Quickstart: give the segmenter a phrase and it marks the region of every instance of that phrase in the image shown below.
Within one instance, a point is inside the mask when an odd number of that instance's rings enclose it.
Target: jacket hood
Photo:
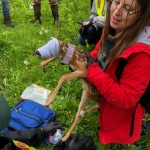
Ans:
[[[142,43],[146,44],[150,46],[150,27],[147,26],[147,28],[146,26],[139,36],[137,41],[138,43]]]

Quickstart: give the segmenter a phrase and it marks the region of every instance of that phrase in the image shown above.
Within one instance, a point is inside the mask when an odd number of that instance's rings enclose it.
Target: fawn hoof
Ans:
[[[80,113],[81,117],[83,117],[85,115],[85,111],[82,110]]]
[[[50,102],[47,103],[47,101],[44,106],[46,107],[50,107],[48,106],[53,102],[48,103]]]
[[[70,136],[70,133],[67,133],[66,135],[61,138],[62,143],[63,142],[67,140]]]
[[[62,136],[61,141],[64,142],[70,137],[63,137]]]
[[[44,65],[40,65],[41,70],[44,72],[46,71],[45,66]]]

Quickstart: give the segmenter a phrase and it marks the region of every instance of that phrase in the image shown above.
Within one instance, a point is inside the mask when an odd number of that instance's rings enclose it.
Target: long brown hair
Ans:
[[[140,11],[140,18],[132,25],[128,28],[124,29],[116,38],[115,43],[113,47],[109,53],[107,60],[105,64],[106,69],[107,68],[115,57],[119,56],[125,49],[129,47],[134,43],[135,43],[139,35],[144,28],[145,26],[149,25],[150,19],[150,0],[136,0],[140,6],[141,10]],[[103,52],[103,51],[107,49],[107,45],[108,37],[109,34],[113,35],[115,31],[111,28],[110,23],[110,7],[112,2],[110,1],[109,0],[108,4],[106,16],[106,18],[104,30],[102,37],[102,41],[101,45],[99,49],[98,55]]]

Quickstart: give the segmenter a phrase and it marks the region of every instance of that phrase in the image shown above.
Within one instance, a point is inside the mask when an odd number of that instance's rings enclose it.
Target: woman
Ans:
[[[100,123],[99,137],[102,144],[115,143],[126,144],[130,144],[135,142],[139,140],[140,136],[142,123],[142,119],[145,114],[145,110],[143,106],[138,102],[141,98],[145,92],[149,84],[150,80],[150,46],[149,48],[150,41],[149,37],[150,33],[149,21],[150,17],[150,0],[109,0],[108,5],[106,19],[106,23],[104,29],[102,38],[97,44],[94,50],[90,54],[95,61],[93,64],[88,67],[86,79],[93,83],[98,90],[101,94],[99,123]],[[116,70],[118,66],[122,61],[120,60],[125,60],[126,64],[120,78],[119,80],[116,74]]]

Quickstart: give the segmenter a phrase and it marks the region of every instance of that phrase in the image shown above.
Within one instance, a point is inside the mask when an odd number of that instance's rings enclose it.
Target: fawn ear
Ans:
[[[50,40],[51,40],[55,37],[50,37],[49,41]]]
[[[67,47],[69,46],[67,45],[62,41],[58,39],[58,41],[59,45],[64,52],[65,52]]]
[[[60,40],[58,39],[59,44],[61,47],[64,43]]]

